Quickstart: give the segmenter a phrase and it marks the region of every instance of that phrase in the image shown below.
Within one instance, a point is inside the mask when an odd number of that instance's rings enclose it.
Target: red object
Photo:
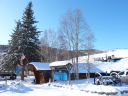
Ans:
[[[23,61],[26,57],[25,58],[24,53],[21,57],[20,61],[20,65],[23,65]]]

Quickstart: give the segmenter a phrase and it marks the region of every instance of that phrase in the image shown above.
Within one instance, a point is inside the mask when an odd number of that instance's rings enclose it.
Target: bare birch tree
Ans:
[[[62,35],[57,32],[54,31],[50,29],[49,30],[45,30],[43,34],[42,33],[42,38],[40,40],[41,46],[40,44],[41,49],[42,57],[44,57],[44,60],[41,61],[46,62],[60,61],[69,59],[69,56],[66,55],[69,53],[67,48],[65,44],[65,42]]]
[[[86,35],[86,31],[87,23],[84,19],[82,13],[80,9],[76,9],[72,11],[72,10],[69,9],[66,14],[65,14],[61,20],[60,24],[61,28],[60,26],[60,32],[62,33],[68,47],[68,50],[73,51],[73,54],[71,54],[72,60],[74,64],[76,76],[76,79],[79,79],[78,61],[78,57],[79,57],[78,51],[81,50],[83,45],[85,45],[86,41],[85,43],[86,38],[85,35]],[[74,59],[75,56],[75,61]],[[75,55],[74,53],[75,51]]]
[[[56,33],[57,36],[55,44],[56,52],[56,61],[61,61],[67,59],[65,60],[69,59],[69,56],[67,56],[68,52],[67,47],[65,44],[65,41],[62,35],[58,33],[57,35]]]
[[[95,40],[94,33],[91,31],[89,26],[87,25],[86,26],[85,28],[86,32],[85,39],[86,37],[85,41],[86,39],[86,43],[85,47],[87,51],[87,61],[86,66],[87,74],[86,72],[87,82],[90,83],[90,59],[91,49],[95,48],[94,47],[94,44],[93,44]]]
[[[55,55],[54,57],[53,49],[55,46],[56,35],[54,31],[50,29],[49,30],[45,30],[43,35],[40,41],[41,43],[41,51],[43,52],[41,52],[44,58],[44,62],[50,62],[54,61]]]

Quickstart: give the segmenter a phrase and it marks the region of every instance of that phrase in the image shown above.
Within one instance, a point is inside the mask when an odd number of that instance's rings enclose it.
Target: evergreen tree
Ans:
[[[22,52],[23,53],[27,59],[25,60],[28,62],[24,62],[24,66],[23,67],[25,67],[25,65],[29,62],[35,62],[40,61],[40,57],[39,50],[40,49],[39,44],[39,33],[42,31],[37,31],[37,29],[35,23],[37,23],[39,22],[35,20],[34,13],[32,9],[33,5],[32,6],[32,2],[29,2],[23,14],[22,21],[20,21],[20,20],[16,22],[16,26],[11,36],[11,40],[9,42],[9,47],[8,54],[6,56],[6,62],[3,58],[2,65],[3,65],[7,66],[5,67],[8,68],[10,67],[8,66],[15,68],[14,64],[15,65],[20,63],[19,61],[21,57]],[[22,79],[23,81],[23,78]]]
[[[1,62],[2,67],[1,65],[2,68],[0,70],[0,71],[4,70],[8,70],[11,71],[9,70],[13,71],[14,70],[16,65],[20,63],[19,60],[21,56],[21,52],[20,47],[21,46],[20,43],[22,36],[21,29],[22,31],[21,27],[21,23],[20,20],[16,22],[16,26],[14,30],[13,29],[14,33],[12,33],[11,38],[11,40],[9,42],[9,46],[7,54],[2,57],[4,57]]]
[[[37,23],[39,22],[35,20],[34,13],[32,9],[33,6],[31,1],[30,3],[29,1],[28,5],[25,10],[22,18],[22,32],[23,36],[22,43],[22,51],[25,55],[30,63],[31,60],[31,62],[40,61],[39,48],[39,41],[38,37],[39,39],[39,33],[42,31],[37,31],[37,29],[35,23]]]
[[[9,49],[8,54],[18,53],[18,54],[22,53],[23,49],[22,48],[22,37],[23,39],[22,30],[22,25],[20,20],[16,22],[16,26],[14,30],[13,29],[14,33],[12,33],[10,42],[9,43]]]

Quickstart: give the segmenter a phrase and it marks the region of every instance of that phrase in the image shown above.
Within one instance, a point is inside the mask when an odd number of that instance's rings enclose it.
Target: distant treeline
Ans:
[[[8,49],[8,45],[0,45],[0,51],[7,51]]]
[[[10,45],[0,45],[0,51],[7,51],[9,46]],[[104,52],[105,51],[95,49],[91,49],[91,54],[96,54]],[[84,55],[85,56],[87,52],[87,50],[81,50],[79,51],[82,56]],[[58,50],[55,48],[53,48],[53,50]],[[51,47],[51,49],[52,49],[52,48]]]
[[[50,62],[58,60],[60,61],[65,60],[67,60],[75,57],[75,51],[70,51],[62,49],[53,48],[44,46],[40,46],[41,50],[41,52],[40,52],[43,57],[43,60],[41,61],[46,62]],[[9,45],[0,45],[0,51],[3,52],[7,52]],[[89,50],[80,50],[78,52],[80,57],[81,56],[86,56],[88,52],[87,51]],[[101,53],[104,51],[94,49],[90,49],[91,53],[92,54],[96,54]]]

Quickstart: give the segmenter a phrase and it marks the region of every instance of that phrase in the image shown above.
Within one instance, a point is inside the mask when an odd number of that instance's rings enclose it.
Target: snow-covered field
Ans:
[[[91,67],[90,71],[91,73],[100,72],[107,72],[105,71],[109,72],[113,70],[119,71],[123,71],[127,69],[128,69],[128,62],[127,64],[128,60],[128,49],[114,49],[112,50],[108,50],[107,52],[99,54],[95,54],[90,56],[90,62],[93,63],[89,66]],[[107,56],[111,56],[113,55],[118,58],[124,58],[120,60],[121,61],[115,62],[106,62],[94,61],[94,58],[101,57],[105,57],[107,54]],[[79,57],[80,68],[81,66],[80,71],[81,73],[85,72],[86,67],[85,65],[87,58],[86,56],[81,56],[83,57]]]
[[[46,96],[109,96],[101,93],[107,92],[106,93],[114,92],[117,94],[115,95],[108,95],[111,96],[128,96],[128,93],[124,93],[122,95],[120,91],[127,90],[128,90],[128,85],[123,84],[122,86],[112,86],[94,85],[93,83],[93,79],[91,79],[91,83],[90,84],[86,83],[86,79],[79,80],[75,80],[71,81],[71,85],[69,85],[68,86],[67,81],[57,81],[49,85],[49,83],[41,84],[33,84],[32,81],[35,78],[32,76],[27,76],[29,77],[25,78],[25,81],[20,81],[19,77],[15,80],[8,80],[6,85],[5,82],[6,81],[0,81],[0,96],[41,96],[39,95]],[[98,94],[99,92],[101,94]],[[97,91],[98,93],[96,93]]]
[[[115,85],[117,86],[107,85],[94,85],[93,82],[93,78],[90,79],[90,84],[88,84],[86,79],[78,80],[72,80],[70,85],[69,86],[67,81],[60,81],[52,82],[51,84],[47,83],[41,84],[33,84],[32,81],[34,80],[34,76],[27,76],[29,77],[25,77],[25,81],[20,81],[20,77],[16,77],[18,78],[15,80],[7,80],[7,84],[5,84],[5,81],[0,81],[0,96],[41,96],[39,95],[44,96],[128,96],[128,85],[124,84],[122,84],[122,86]],[[95,72],[97,71],[102,72],[114,70],[124,70],[128,69],[128,49],[124,49],[120,50],[119,49],[117,50],[110,50],[110,51],[106,53],[98,54],[91,56],[92,61],[90,61],[94,64],[90,67],[92,68],[91,71]],[[110,55],[114,55],[117,57],[121,57],[125,58],[117,62],[94,62],[93,59],[95,57],[104,56],[105,54]],[[79,58],[79,63],[83,63],[86,61],[86,57],[84,56]],[[110,93],[112,92],[116,94],[110,95],[105,95]]]

